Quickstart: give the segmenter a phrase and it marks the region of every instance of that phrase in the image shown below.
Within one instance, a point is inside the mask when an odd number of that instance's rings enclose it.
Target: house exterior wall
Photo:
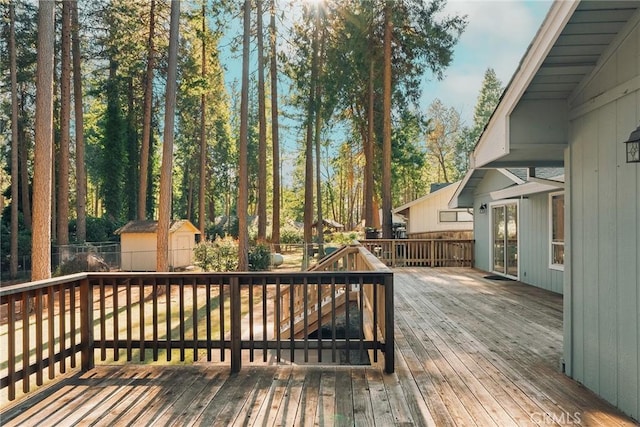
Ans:
[[[121,236],[121,269],[124,271],[156,271],[156,233],[123,233]]]
[[[449,201],[457,189],[457,185],[451,185],[433,193],[422,201],[417,203],[409,208],[408,230],[408,234],[438,231],[454,231],[473,230],[473,222],[441,222],[439,213],[442,211],[449,211],[454,210],[467,213],[467,209],[449,209],[448,206]]]
[[[528,196],[520,201],[520,254],[519,258],[520,266],[520,281],[558,293],[563,293],[564,271],[550,268],[550,235],[549,196],[548,192]]]
[[[520,277],[519,281],[558,293],[563,293],[563,271],[555,270],[550,268],[549,208],[548,193],[544,193],[529,196],[519,200],[518,206],[519,212],[519,248],[518,256]],[[475,267],[488,272],[492,270],[491,249],[492,245],[491,224],[491,204],[497,202],[490,197],[490,192],[502,189],[515,184],[498,171],[489,171],[476,189],[474,205],[474,212],[478,213],[474,217],[475,243]],[[487,213],[479,214],[481,204],[487,204]]]
[[[483,214],[480,213],[480,206],[483,204],[489,205],[492,201],[489,192],[501,189],[514,184],[505,175],[495,170],[489,170],[476,188],[474,195],[474,236],[475,240],[474,251],[474,266],[485,271],[491,271],[492,267],[491,262],[491,250],[492,240],[490,235],[491,229],[489,209]]]
[[[565,295],[571,295],[565,302],[565,361],[567,373],[636,419],[640,418],[640,269],[640,164],[626,164],[624,142],[640,122],[640,32],[637,16],[635,26],[598,70],[572,101],[574,109],[603,93],[609,97],[594,108],[578,110],[570,123],[569,144],[566,161],[570,190],[565,198],[570,218],[570,264],[566,266]],[[615,89],[630,83],[633,89],[618,93]]]

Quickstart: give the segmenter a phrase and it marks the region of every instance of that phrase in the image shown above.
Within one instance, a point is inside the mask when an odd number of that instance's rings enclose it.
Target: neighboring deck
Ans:
[[[0,421],[2,425],[178,425],[390,425],[486,426],[533,425],[586,425],[619,426],[636,424],[589,391],[559,372],[559,362],[562,351],[562,296],[515,282],[485,280],[480,272],[466,268],[407,268],[395,270],[396,371],[391,375],[383,374],[381,367],[313,366],[247,366],[238,374],[230,375],[228,365],[200,363],[190,366],[164,366],[137,365],[98,367],[84,374],[72,375],[4,409]]]

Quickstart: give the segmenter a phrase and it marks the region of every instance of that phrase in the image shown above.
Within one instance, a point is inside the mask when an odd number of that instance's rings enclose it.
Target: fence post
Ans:
[[[241,341],[242,337],[241,332],[241,304],[239,279],[236,275],[230,278],[230,293],[231,339],[231,373],[239,373],[241,369]]]
[[[81,367],[84,372],[94,368],[94,347],[93,324],[93,293],[87,277],[80,280],[80,302],[81,324]]]
[[[393,273],[389,274],[385,275],[384,281],[385,303],[385,344],[384,342],[385,371],[388,375],[394,372],[395,361],[394,354],[394,304],[394,288]]]

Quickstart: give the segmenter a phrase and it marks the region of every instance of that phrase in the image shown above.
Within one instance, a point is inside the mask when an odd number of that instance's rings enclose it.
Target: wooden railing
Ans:
[[[422,239],[372,239],[359,242],[385,264],[392,267],[416,266],[427,267],[473,267],[474,261],[474,240]]]
[[[291,273],[86,273],[8,287],[0,289],[0,305],[3,315],[0,349],[0,386],[9,401],[22,393],[26,394],[45,382],[45,375],[53,380],[71,368],[92,369],[96,363],[119,361],[228,361],[232,372],[239,372],[243,363],[252,362],[258,358],[267,361],[338,362],[340,352],[346,352],[348,362],[350,351],[368,352],[376,363],[383,353],[385,372],[393,372],[393,275],[387,268],[379,271],[322,271]],[[370,328],[366,333],[357,335],[347,332],[343,338],[336,333],[335,310],[326,326],[332,337],[289,334],[284,337],[277,327],[283,318],[295,319],[293,304],[287,307],[272,303],[281,300],[286,289],[294,289],[307,296],[313,293],[335,305],[340,296],[338,289],[349,289],[356,294],[359,329]],[[307,317],[301,324],[308,329],[313,320]],[[329,312],[319,311],[317,319],[324,319]]]

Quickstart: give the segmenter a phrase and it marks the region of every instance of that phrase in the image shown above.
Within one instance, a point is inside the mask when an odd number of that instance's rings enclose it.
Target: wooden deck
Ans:
[[[238,374],[230,375],[228,365],[199,363],[189,366],[155,366],[147,365],[101,366],[83,374],[74,374],[1,410],[1,425],[221,425],[345,425],[380,426],[399,425],[476,426],[545,425],[631,426],[637,424],[584,388],[559,372],[562,343],[562,296],[514,282],[485,280],[480,272],[465,268],[405,268],[395,270],[396,372],[391,375],[383,374],[381,367],[284,365],[276,366],[247,366]]]

